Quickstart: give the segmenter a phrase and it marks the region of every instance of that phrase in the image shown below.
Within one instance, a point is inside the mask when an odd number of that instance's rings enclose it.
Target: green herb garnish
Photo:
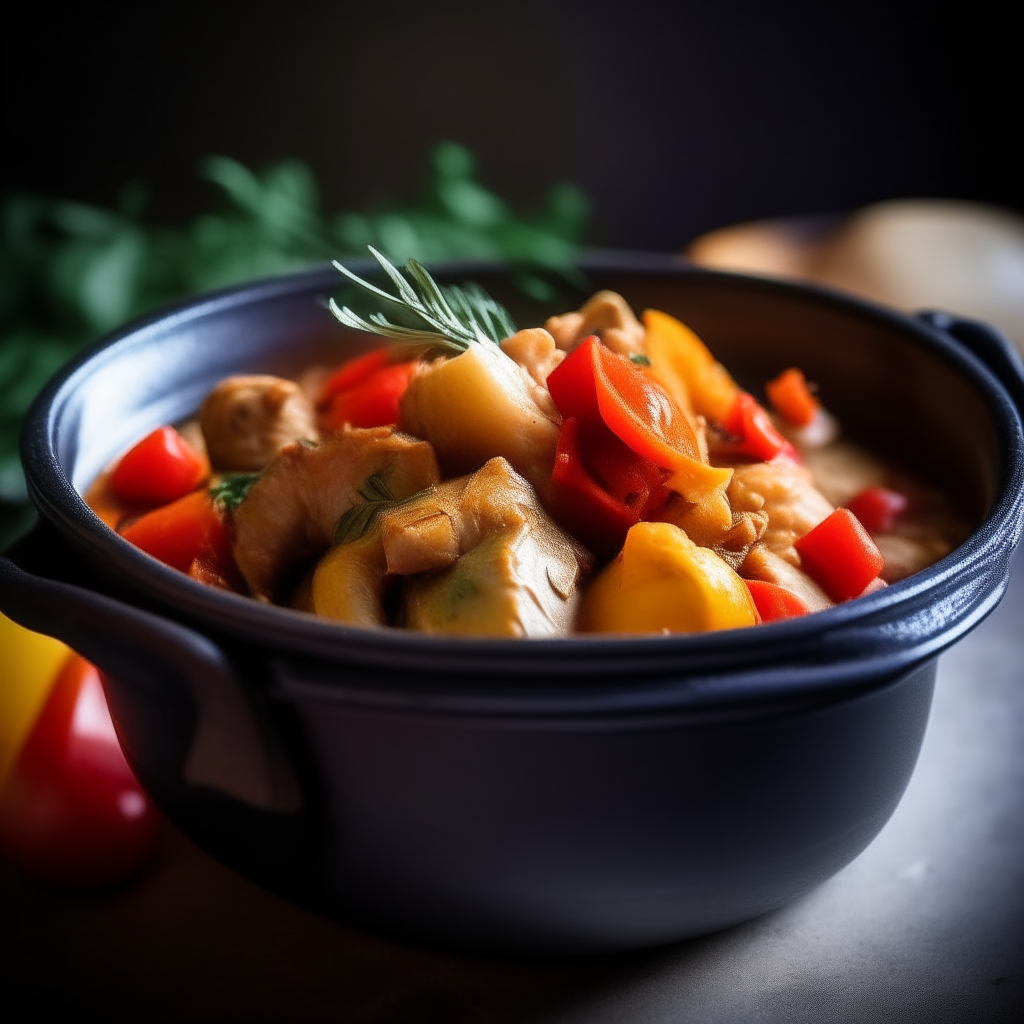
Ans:
[[[231,511],[237,508],[247,496],[260,474],[253,472],[239,472],[224,475],[220,480],[209,488],[211,499]]]
[[[420,491],[401,499],[396,498],[387,483],[386,478],[378,473],[374,473],[356,490],[365,502],[353,506],[342,515],[338,522],[334,537],[334,544],[338,545],[355,542],[361,539],[369,532],[378,516],[381,512],[416,500],[432,488]]]
[[[651,366],[651,361],[646,355],[639,353],[634,353],[629,356],[630,361],[636,365],[645,366]]]
[[[353,542],[362,538],[369,530],[378,512],[384,507],[389,507],[397,503],[385,479],[380,473],[374,473],[357,490],[365,502],[354,505],[343,514],[339,520],[335,531],[334,540],[335,545]]]
[[[397,340],[437,347],[455,352],[463,352],[474,342],[498,344],[517,330],[507,310],[477,285],[441,287],[417,261],[411,258],[406,263],[406,277],[384,256],[372,246],[367,246],[399,293],[392,295],[358,276],[335,260],[334,266],[359,288],[396,311],[398,315],[390,321],[384,312],[374,312],[364,319],[347,306],[341,306],[332,298],[329,305],[334,316],[345,326]]]

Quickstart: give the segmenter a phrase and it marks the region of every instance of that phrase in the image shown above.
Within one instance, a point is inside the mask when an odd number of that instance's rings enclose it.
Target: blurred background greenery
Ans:
[[[424,191],[416,204],[328,215],[322,210],[319,185],[311,169],[300,160],[283,160],[258,173],[225,156],[209,157],[200,173],[217,188],[217,208],[180,227],[159,226],[146,220],[147,189],[137,180],[125,184],[116,209],[15,193],[3,202],[0,244],[0,549],[32,521],[17,449],[21,421],[36,393],[54,371],[84,345],[133,318],[173,300],[249,279],[291,271],[332,258],[364,255],[371,244],[399,262],[411,257],[424,261],[458,257],[506,260],[514,269],[519,287],[538,300],[550,297],[552,275],[571,275],[574,255],[588,220],[588,202],[578,187],[565,183],[551,186],[544,207],[532,215],[515,212],[510,204],[478,181],[475,157],[462,145],[445,141],[433,147]]]

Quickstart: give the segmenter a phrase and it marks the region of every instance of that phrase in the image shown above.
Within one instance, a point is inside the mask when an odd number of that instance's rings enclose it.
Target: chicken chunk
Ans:
[[[333,548],[318,564],[311,586],[311,611],[358,625],[384,624],[385,590],[401,576],[403,600],[399,620],[408,628],[435,633],[501,636],[546,636],[566,634],[572,626],[578,597],[577,582],[592,566],[590,554],[546,516],[532,487],[503,459],[495,457],[471,475],[437,485],[407,501],[383,502],[364,532]]]
[[[571,352],[588,336],[597,334],[609,349],[627,356],[643,353],[645,330],[624,298],[617,293],[609,290],[603,290],[596,293],[577,311],[551,317],[545,322],[545,328],[553,337],[559,348]]]
[[[407,436],[390,427],[363,429],[344,428],[317,445],[293,444],[282,450],[263,472],[234,513],[234,554],[237,565],[253,594],[260,600],[271,602],[288,568],[325,551],[332,541],[339,519],[354,505],[366,500],[359,490],[376,474],[395,498],[403,498],[438,483],[440,476],[433,450],[428,443]]]
[[[200,425],[212,465],[219,471],[259,471],[286,446],[300,440],[315,441],[319,439],[313,404],[295,382],[268,375],[229,377],[219,383],[206,398],[200,412]]]
[[[524,369],[536,383],[546,390],[547,378],[565,357],[566,353],[557,347],[551,334],[542,328],[523,329],[501,342],[501,349]]]
[[[750,549],[763,535],[768,525],[768,515],[763,509],[763,498],[754,508],[732,508],[732,521],[727,527],[717,516],[709,515],[707,509],[699,503],[686,501],[682,496],[674,493],[655,517],[656,521],[668,522],[682,529],[693,542],[699,546],[711,549],[735,569],[744,558]]]
[[[834,510],[830,502],[816,489],[810,472],[802,466],[785,461],[736,465],[727,493],[734,510],[758,506],[767,516],[767,525],[759,540],[761,544],[795,566],[800,566],[801,560],[793,545]]]

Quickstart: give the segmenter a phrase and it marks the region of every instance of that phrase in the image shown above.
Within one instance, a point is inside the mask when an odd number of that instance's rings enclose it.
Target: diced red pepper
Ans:
[[[193,491],[209,474],[209,463],[173,427],[163,426],[149,434],[123,456],[110,477],[110,488],[117,498],[125,503],[154,505],[165,504]]]
[[[700,450],[693,424],[663,388],[640,368],[624,357],[610,351],[594,335],[586,340],[549,375],[547,384],[556,406],[563,417],[575,417],[584,425],[600,420],[632,450],[660,467],[671,468],[683,457],[700,460]]]
[[[780,456],[796,462],[801,461],[794,447],[778,432],[766,411],[751,394],[742,391],[737,397],[723,425],[725,430],[739,438],[734,449],[736,453],[765,461],[771,461]]]
[[[785,419],[796,426],[807,426],[813,421],[820,406],[817,400],[811,392],[802,371],[797,368],[790,368],[765,385],[765,391],[775,410]]]
[[[204,489],[190,494],[176,501],[143,515],[121,531],[126,540],[168,565],[187,573],[197,559],[224,568],[233,564],[230,547],[230,536],[223,512],[212,500],[208,491]]]
[[[744,580],[763,623],[764,622],[779,621],[808,614],[810,610],[801,599],[788,590],[776,584],[759,580]]]
[[[354,386],[334,395],[324,419],[326,429],[340,429],[345,423],[361,428],[392,425],[398,423],[400,402],[416,369],[415,361],[384,366],[373,371]]]
[[[387,348],[377,349],[348,361],[341,365],[324,384],[318,405],[327,408],[335,395],[356,386],[376,371],[384,367],[389,362],[390,354]]]
[[[0,792],[0,850],[29,875],[50,884],[84,886],[108,885],[127,880],[145,867],[156,854],[160,816],[139,785],[126,762],[113,727],[97,668],[73,653],[65,663]]]
[[[860,521],[870,533],[883,533],[891,531],[899,518],[905,511],[908,505],[908,499],[904,494],[884,487],[874,487],[863,490],[849,502],[847,507]]]
[[[795,542],[795,547],[802,560],[802,567],[826,592],[833,601],[840,602],[859,596],[883,568],[883,557],[868,532],[852,512],[842,508],[836,510],[803,537]]]

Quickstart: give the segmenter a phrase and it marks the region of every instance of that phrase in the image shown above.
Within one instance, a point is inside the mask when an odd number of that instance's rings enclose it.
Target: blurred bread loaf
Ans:
[[[908,311],[933,308],[984,320],[1002,329],[1024,351],[1024,219],[1010,211],[972,202],[926,199],[885,201],[865,208],[830,226],[820,218],[762,222],[718,230],[695,241],[686,255],[702,265],[754,273],[805,278],[854,292],[862,296]]]

